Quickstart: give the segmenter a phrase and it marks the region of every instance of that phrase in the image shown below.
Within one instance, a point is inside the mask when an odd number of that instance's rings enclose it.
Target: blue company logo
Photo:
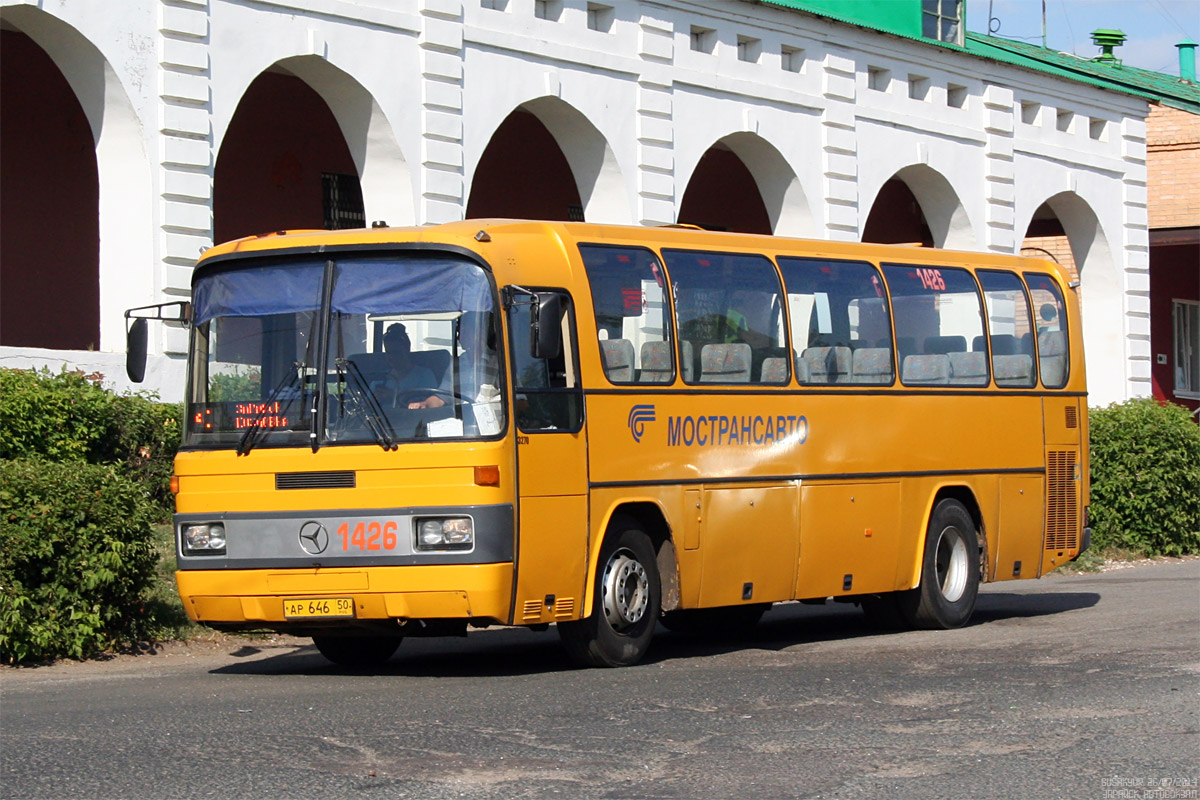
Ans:
[[[628,419],[628,425],[631,431],[634,441],[639,443],[644,433],[646,423],[656,421],[655,406],[651,404],[635,405],[631,408]]]

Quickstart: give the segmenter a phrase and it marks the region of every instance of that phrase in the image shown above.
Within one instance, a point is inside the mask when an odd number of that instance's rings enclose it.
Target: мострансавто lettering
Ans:
[[[802,445],[808,437],[808,425],[806,417],[793,415],[785,416],[751,416],[747,415],[729,416],[722,415],[690,416],[672,416],[668,417],[667,446],[758,446],[789,441]]]

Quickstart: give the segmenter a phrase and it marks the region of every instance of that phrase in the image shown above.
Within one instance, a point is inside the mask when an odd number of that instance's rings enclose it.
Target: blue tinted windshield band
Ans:
[[[493,307],[490,285],[483,271],[475,264],[460,259],[396,258],[342,258],[336,261],[337,275],[332,301],[332,311],[356,314],[404,314],[434,312],[449,309],[464,311],[490,311]]]
[[[322,281],[325,265],[322,260],[284,265],[257,267],[219,272],[198,280],[193,291],[194,324],[201,325],[217,317],[242,317],[314,311],[320,307]]]

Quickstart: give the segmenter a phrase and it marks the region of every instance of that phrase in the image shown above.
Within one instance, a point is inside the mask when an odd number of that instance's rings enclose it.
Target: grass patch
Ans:
[[[176,561],[173,524],[153,525],[153,544],[158,556],[153,585],[146,603],[146,610],[152,637],[154,641],[168,641],[192,639],[208,630],[192,622],[185,612],[177,590],[174,574]]]
[[[1065,573],[1094,573],[1102,571],[1103,566],[1109,562],[1127,562],[1136,561],[1148,558],[1147,554],[1119,546],[1114,546],[1103,549],[1093,548],[1086,551],[1074,560],[1062,566],[1058,571]]]

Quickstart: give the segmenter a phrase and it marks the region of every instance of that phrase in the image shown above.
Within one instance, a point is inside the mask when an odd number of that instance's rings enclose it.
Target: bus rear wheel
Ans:
[[[587,618],[577,621],[557,623],[559,634],[570,657],[581,666],[615,667],[633,665],[642,659],[648,649],[661,608],[661,589],[654,548],[649,537],[628,520],[617,520],[611,529],[601,549],[594,590],[593,610]]]
[[[961,627],[968,622],[975,606],[980,578],[978,535],[968,510],[958,500],[944,499],[935,506],[926,535],[920,585],[915,589],[900,595],[900,605],[905,617],[914,628],[945,629]]]
[[[361,668],[377,666],[385,662],[394,654],[401,642],[401,637],[371,636],[351,636],[321,635],[313,637],[315,646],[324,657],[335,664],[346,667]]]

